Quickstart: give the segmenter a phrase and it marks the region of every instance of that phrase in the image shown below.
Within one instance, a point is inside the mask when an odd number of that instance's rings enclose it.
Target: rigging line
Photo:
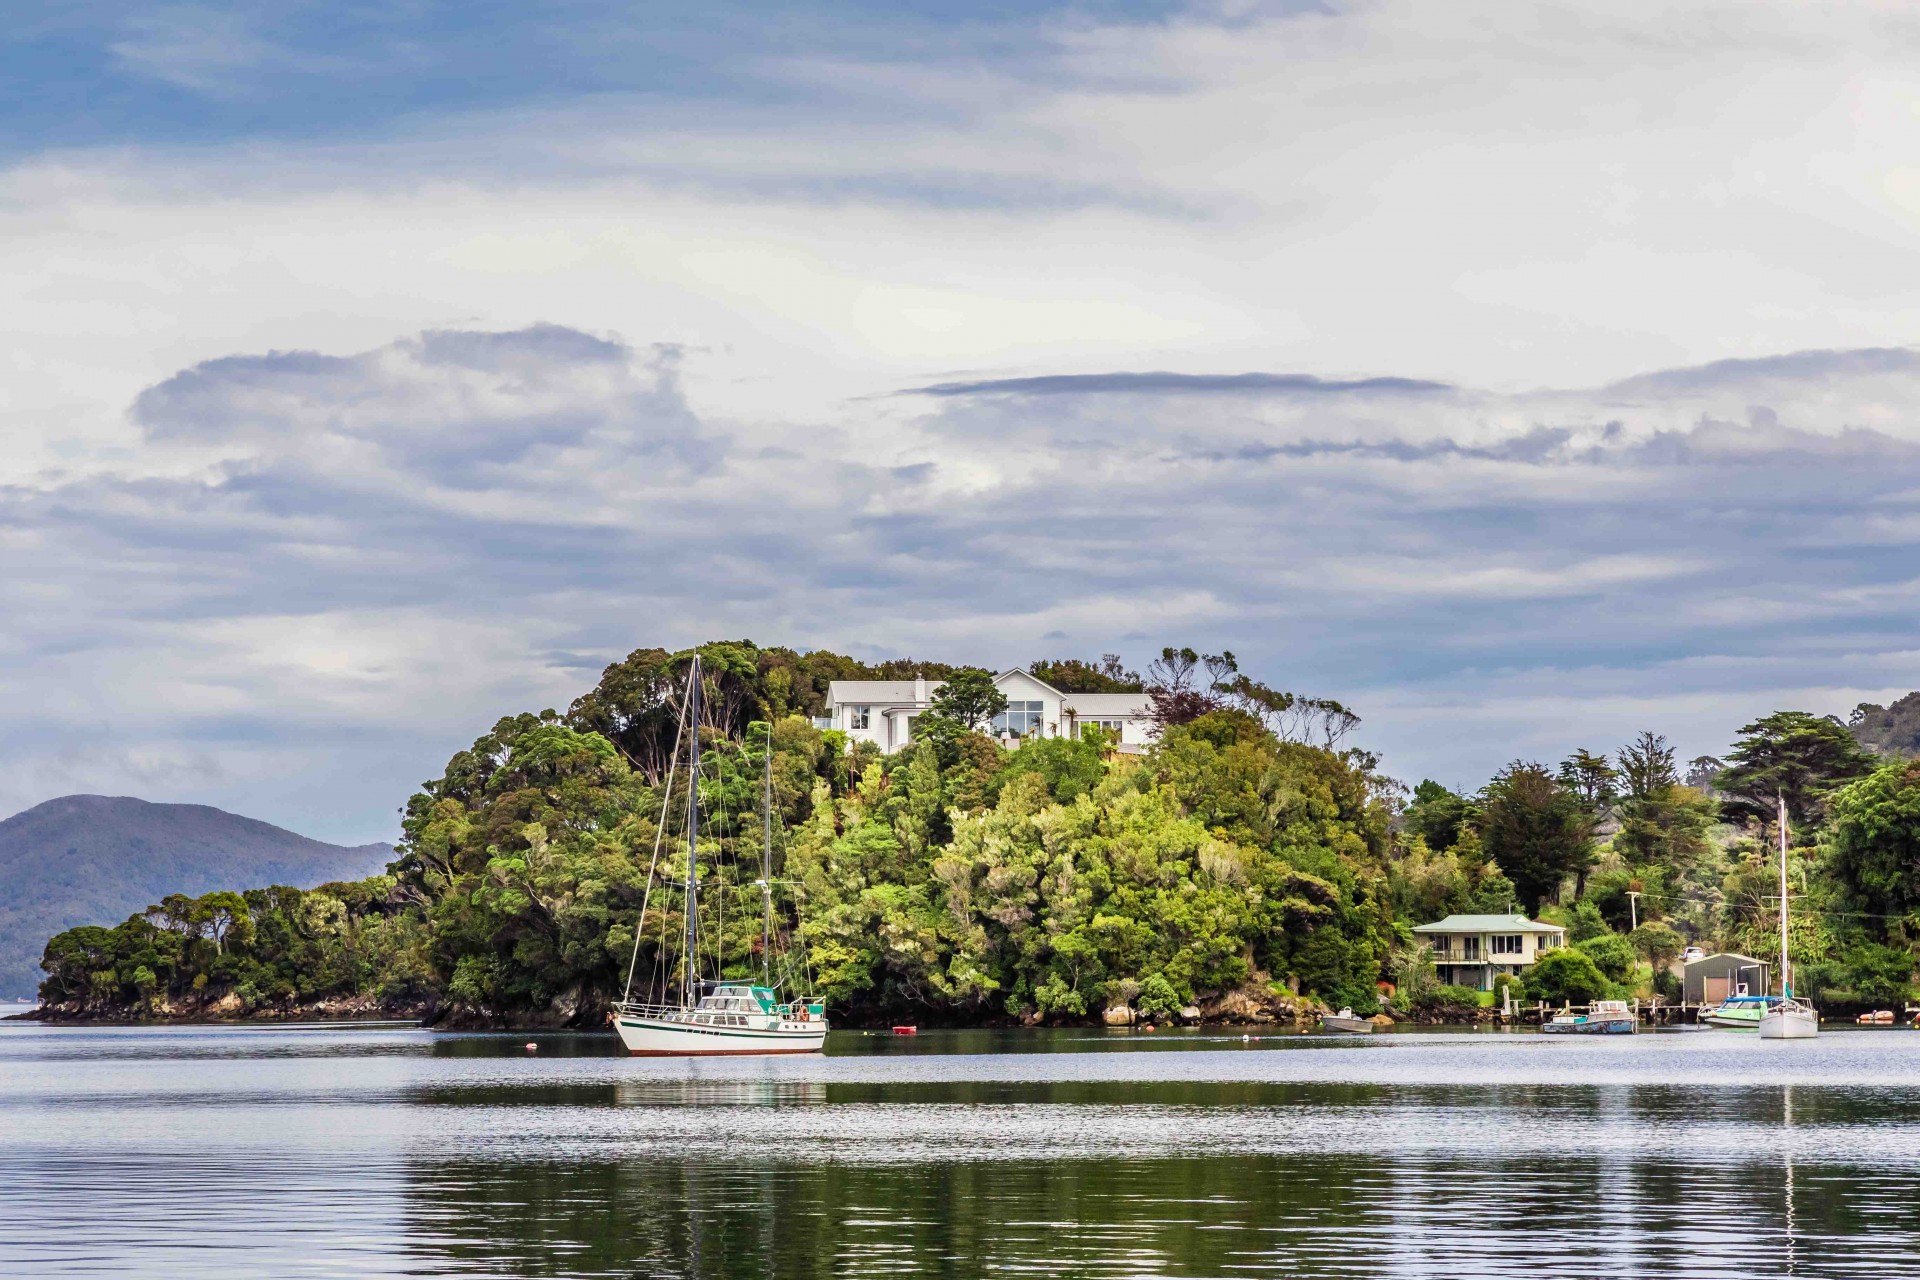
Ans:
[[[649,982],[648,991],[650,998],[656,981],[659,987],[659,1004],[668,1003],[668,984],[669,976],[665,969],[669,946],[668,939],[669,917],[663,909],[660,919],[662,931],[660,944],[656,951],[654,960],[653,975]]]
[[[1751,904],[1770,905],[1777,903],[1779,899],[1776,894],[1754,895],[1749,898],[1723,895],[1718,899],[1679,894],[1667,894],[1636,890],[1642,898],[1720,908],[1735,907]],[[1879,913],[1845,910],[1809,905],[1808,911],[1817,916],[1896,920],[1913,919],[1916,913]],[[1807,896],[1804,892],[1798,896],[1804,903]]]
[[[716,980],[724,975],[725,921],[726,884],[724,877],[724,860],[727,814],[724,761],[721,749],[717,747],[715,754],[715,781],[720,794],[719,804],[709,806],[707,817],[709,833],[713,836],[715,845],[714,868],[714,886],[716,922],[712,944]]]
[[[673,754],[656,824],[656,838],[643,897],[642,910],[635,929],[635,941],[622,1002],[630,1001],[632,984],[637,966],[637,960],[656,870],[670,811],[673,781],[678,763],[678,752],[685,719],[686,709],[684,704],[677,718]]]

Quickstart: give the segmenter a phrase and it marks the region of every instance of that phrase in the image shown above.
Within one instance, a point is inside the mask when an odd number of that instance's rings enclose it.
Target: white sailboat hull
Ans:
[[[1758,1034],[1761,1039],[1778,1040],[1810,1039],[1817,1036],[1819,1027],[1817,1013],[1809,1008],[1794,1008],[1790,1007],[1772,1010],[1763,1015],[1758,1024]]]
[[[827,1028],[822,1022],[784,1022],[771,1026],[754,1027],[707,1025],[678,1017],[656,1017],[618,1014],[615,1019],[616,1030],[629,1054],[636,1056],[699,1056],[797,1054],[822,1051]]]

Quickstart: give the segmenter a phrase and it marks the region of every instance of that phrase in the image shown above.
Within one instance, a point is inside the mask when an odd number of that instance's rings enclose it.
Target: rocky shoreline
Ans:
[[[11,1015],[10,1019],[62,1024],[259,1024],[338,1021],[408,1021],[439,1030],[593,1030],[605,1025],[610,1009],[606,999],[573,990],[556,997],[545,1009],[508,1016],[431,996],[386,1001],[372,996],[338,996],[249,1007],[231,990],[195,999],[160,1001],[150,1005],[101,1005],[86,1001],[52,1002]],[[970,1021],[924,1016],[924,1010],[856,1009],[836,1017],[835,1025],[847,1029],[884,1027],[905,1021],[930,1027],[1093,1026],[1129,1028],[1153,1025],[1312,1028],[1329,1009],[1317,999],[1275,991],[1270,983],[1254,980],[1234,989],[1205,995],[1170,1016],[1153,1017],[1125,1004],[1110,1006],[1094,1017],[1049,1021],[1036,1015]],[[1446,1007],[1416,1012],[1380,1013],[1373,1018],[1375,1025],[1454,1025],[1498,1022],[1498,1009]]]

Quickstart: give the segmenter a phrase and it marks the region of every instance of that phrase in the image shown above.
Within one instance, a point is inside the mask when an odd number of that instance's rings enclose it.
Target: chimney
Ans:
[[[928,701],[927,683],[924,674],[917,674],[915,680],[915,699],[917,703],[924,703]]]

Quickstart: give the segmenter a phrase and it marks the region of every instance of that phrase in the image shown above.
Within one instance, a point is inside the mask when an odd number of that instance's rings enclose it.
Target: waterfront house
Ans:
[[[1715,953],[1685,963],[1683,970],[1683,1001],[1693,1005],[1717,1005],[1734,995],[1762,995],[1769,992],[1770,966],[1762,960],[1735,953]]]
[[[1515,976],[1546,952],[1564,945],[1565,931],[1562,927],[1533,920],[1518,914],[1456,914],[1434,923],[1417,926],[1412,931],[1432,948],[1432,960],[1441,983],[1491,991],[1494,979],[1502,973]]]
[[[1027,737],[1078,737],[1094,726],[1112,733],[1121,750],[1140,750],[1158,734],[1151,720],[1151,705],[1146,693],[1065,693],[1025,671],[1011,668],[995,677],[994,683],[1008,699],[1007,709],[993,721],[988,733],[1008,743]],[[844,731],[851,741],[871,741],[887,752],[894,752],[912,741],[913,722],[927,709],[943,682],[922,677],[910,680],[837,680],[830,683],[823,727]]]

